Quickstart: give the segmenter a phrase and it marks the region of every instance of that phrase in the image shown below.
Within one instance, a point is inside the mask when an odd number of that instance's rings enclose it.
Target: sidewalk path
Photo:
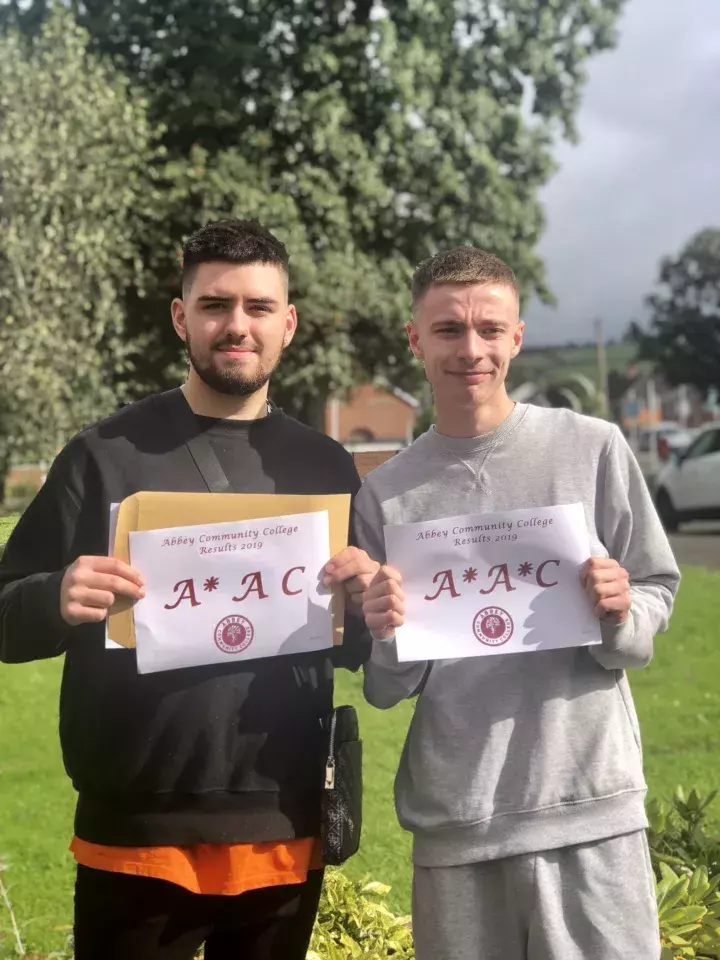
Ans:
[[[683,526],[678,534],[674,535],[670,538],[672,546],[679,564],[703,566],[711,569],[720,570],[720,523],[696,523]]]

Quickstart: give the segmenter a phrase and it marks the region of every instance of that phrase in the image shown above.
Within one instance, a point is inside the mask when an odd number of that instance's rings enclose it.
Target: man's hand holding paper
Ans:
[[[626,620],[629,614],[631,603],[629,573],[613,558],[591,558],[582,567],[580,573],[581,585],[586,592],[597,617],[604,622],[620,624]]]
[[[379,563],[371,559],[366,552],[350,545],[330,560],[325,567],[323,584],[328,587],[337,587],[343,584],[349,601],[352,607],[357,610],[362,609],[365,592],[370,586],[380,567]]]
[[[81,556],[67,568],[61,584],[60,605],[61,616],[70,626],[103,621],[119,595],[135,602],[145,597],[143,576],[128,564],[113,557]]]
[[[382,641],[392,639],[395,635],[395,631],[405,624],[405,596],[402,585],[402,575],[391,566],[383,565],[377,572],[365,594],[363,608],[366,624],[374,639]]]

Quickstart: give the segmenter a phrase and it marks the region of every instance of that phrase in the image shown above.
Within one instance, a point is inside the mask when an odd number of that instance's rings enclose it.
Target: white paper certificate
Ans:
[[[332,647],[331,593],[321,583],[322,570],[330,557],[328,512],[324,511],[291,516],[129,533],[131,563],[144,576],[147,596],[134,607],[138,671],[142,673],[319,650]]]
[[[601,627],[579,582],[579,568],[590,557],[590,541],[582,503],[569,505],[449,518],[428,522],[384,526],[388,562],[402,573],[406,604],[405,626],[397,631],[398,658],[402,661],[453,659],[599,644]]]

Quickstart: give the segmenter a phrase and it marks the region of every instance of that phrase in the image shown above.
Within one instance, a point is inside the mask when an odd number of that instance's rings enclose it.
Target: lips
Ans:
[[[251,348],[230,345],[217,348],[220,353],[231,356],[242,356],[255,353],[256,351]]]

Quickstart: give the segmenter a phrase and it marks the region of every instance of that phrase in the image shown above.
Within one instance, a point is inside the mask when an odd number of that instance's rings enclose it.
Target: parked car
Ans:
[[[694,431],[679,424],[671,421],[665,421],[658,424],[642,428],[638,433],[636,442],[637,446],[636,455],[642,469],[646,476],[650,476],[674,454],[679,453],[688,448],[694,436]]]
[[[720,519],[720,421],[701,428],[687,449],[673,455],[658,475],[655,498],[658,511],[667,531],[675,531],[682,522],[701,519]]]

